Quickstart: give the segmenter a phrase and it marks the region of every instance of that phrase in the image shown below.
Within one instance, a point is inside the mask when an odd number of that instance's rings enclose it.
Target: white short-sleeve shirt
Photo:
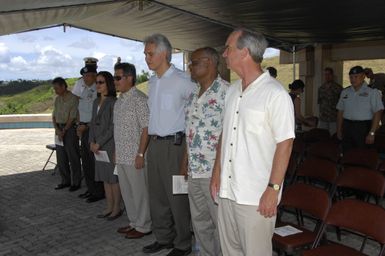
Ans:
[[[252,205],[258,205],[261,196],[268,185],[270,177],[272,165],[277,143],[295,137],[295,126],[293,105],[292,101],[287,92],[279,82],[271,77],[266,71],[247,87],[245,91],[242,91],[242,85],[241,81],[235,82],[228,90],[225,101],[225,107],[223,131],[222,137],[221,172],[220,197],[232,200],[239,204]]]

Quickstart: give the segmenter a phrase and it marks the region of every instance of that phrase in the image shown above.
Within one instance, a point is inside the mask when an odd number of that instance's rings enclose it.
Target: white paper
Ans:
[[[302,231],[292,226],[288,225],[280,227],[275,228],[274,234],[275,233],[280,236],[283,237],[299,233],[303,232]]]
[[[113,173],[114,175],[118,175],[117,165],[115,165]]]
[[[173,182],[173,194],[187,194],[188,192],[188,181],[186,180],[184,175],[174,175],[172,176]]]
[[[59,140],[59,136],[57,135],[55,135],[55,144],[59,146],[64,146],[64,145],[63,141]]]
[[[98,154],[95,154],[94,152],[95,158],[96,161],[107,162],[109,163],[110,161],[108,156],[107,151],[98,151]]]

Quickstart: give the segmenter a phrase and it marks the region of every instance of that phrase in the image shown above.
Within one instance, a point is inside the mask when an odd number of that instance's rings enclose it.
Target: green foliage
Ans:
[[[28,91],[13,95],[0,97],[0,114],[19,114],[36,113],[40,113],[50,108],[53,103],[54,93],[52,87],[50,83],[45,83],[34,88]]]
[[[138,84],[148,81],[150,76],[149,72],[145,72],[143,69],[141,72],[142,73],[138,75],[136,81],[137,85]]]

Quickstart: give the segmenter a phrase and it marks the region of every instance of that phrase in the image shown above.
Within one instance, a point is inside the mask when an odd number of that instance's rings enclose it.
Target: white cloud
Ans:
[[[84,49],[91,49],[96,47],[96,43],[89,37],[84,37],[80,39],[82,40],[76,41],[68,45],[70,47]]]
[[[42,39],[45,41],[54,41],[54,38],[53,38],[49,36],[46,36]]]
[[[107,54],[103,52],[96,52],[92,54],[92,57],[94,57],[98,59],[99,60],[106,56]]]
[[[52,46],[47,46],[42,49],[41,48],[40,54],[37,59],[36,62],[37,65],[50,66],[54,67],[61,66],[70,66],[72,59],[70,55],[66,54]]]
[[[0,55],[4,55],[7,54],[9,50],[5,43],[1,42],[0,43]]]
[[[6,68],[12,72],[23,72],[27,71],[29,66],[27,61],[21,56],[18,56],[10,58],[10,61]]]
[[[19,40],[25,43],[32,43],[36,41],[37,40],[36,36],[33,35],[29,32],[25,33],[22,33],[17,36]]]
[[[1,42],[0,43],[0,63],[8,63],[10,60],[9,54],[9,50],[5,43]]]

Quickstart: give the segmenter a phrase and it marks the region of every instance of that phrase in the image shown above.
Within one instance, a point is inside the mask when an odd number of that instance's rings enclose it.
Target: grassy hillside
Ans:
[[[49,82],[38,86],[30,90],[20,93],[13,95],[0,96],[0,114],[25,114],[46,113],[50,113],[52,110],[53,101],[55,96],[52,86]],[[77,79],[75,78],[71,78],[66,80],[70,90]]]
[[[50,113],[52,110],[53,101],[55,96],[51,85],[49,84],[43,84],[28,91],[14,95],[0,96],[0,114],[17,114],[40,113]],[[265,59],[262,64],[263,69],[269,66],[274,66],[278,72],[278,76],[277,78],[286,88],[292,80],[293,67],[292,64],[279,65],[279,57],[275,57],[273,58]],[[371,67],[375,73],[380,72],[385,72],[385,60],[363,60],[361,61],[348,61],[344,62],[344,72],[343,76],[344,80],[343,85],[345,86],[349,85],[348,72],[350,68],[356,65],[360,65],[364,67]],[[147,81],[136,86],[144,92],[147,93]],[[66,80],[71,90],[77,78],[71,78]],[[231,81],[238,79],[237,75],[231,72]],[[297,69],[296,73],[298,77],[298,64],[296,64]]]

